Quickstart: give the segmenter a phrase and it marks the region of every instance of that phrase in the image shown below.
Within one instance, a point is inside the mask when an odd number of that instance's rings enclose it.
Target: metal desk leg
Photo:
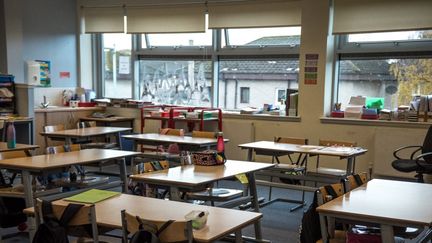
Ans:
[[[22,171],[22,180],[24,188],[24,192],[26,205],[28,207],[32,207],[34,202],[33,201],[33,194],[32,181],[32,177],[29,171]]]
[[[350,175],[353,174],[353,169],[354,171],[353,165],[354,157],[348,157],[347,160],[347,162],[346,175]]]
[[[259,212],[259,206],[257,190],[255,178],[255,174],[252,172],[253,173],[248,173],[247,175],[249,183],[250,193],[252,197],[252,202],[251,200],[253,211],[255,212]],[[259,220],[258,219],[254,225],[255,231],[255,238],[259,240],[262,240],[261,221]]]
[[[253,150],[253,148],[249,148],[248,151],[247,157],[247,161],[252,161],[253,153],[254,148]]]
[[[120,173],[120,177],[122,181],[122,191],[123,193],[127,193],[128,191],[127,179],[126,164],[124,157],[123,159],[119,159],[118,162]]]
[[[23,171],[21,172],[22,176],[22,182],[24,187],[24,191],[26,207],[32,207],[34,206],[32,182],[32,177],[29,171]],[[28,219],[29,235],[30,243],[33,239],[34,235],[36,231],[36,223],[34,218],[30,217]]]
[[[394,242],[394,234],[393,227],[389,225],[383,225],[382,223],[381,228],[381,238],[382,242],[390,242],[388,243]]]
[[[122,150],[123,146],[122,148],[121,134],[121,132],[118,132],[117,135],[117,142],[119,146],[120,150]]]
[[[235,243],[242,243],[243,241],[242,236],[241,229],[240,229],[236,231],[235,234]]]

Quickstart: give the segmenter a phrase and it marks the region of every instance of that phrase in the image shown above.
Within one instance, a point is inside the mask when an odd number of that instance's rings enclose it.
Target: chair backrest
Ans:
[[[135,164],[135,166],[133,169],[132,173],[135,174],[140,174],[155,171],[169,168],[169,162],[165,160],[163,161],[159,161],[143,162]]]
[[[192,225],[191,221],[175,221],[167,227],[159,236],[161,242],[186,242],[184,241],[191,242],[193,241]],[[124,242],[128,242],[127,238],[129,234],[133,234],[139,230],[139,223],[135,215],[130,214],[124,210],[121,211],[122,224],[123,236]],[[147,224],[155,225],[158,229],[167,221],[154,220],[150,220],[144,219],[140,217],[143,222]]]
[[[46,154],[51,154],[62,153],[66,152],[77,151],[81,150],[81,148],[80,144],[72,144],[70,145],[65,145],[55,146],[51,146],[46,148]]]
[[[274,142],[281,143],[295,144],[302,145],[307,145],[308,143],[308,139],[304,138],[288,137],[275,137],[274,140]]]
[[[26,155],[25,151],[10,151],[8,152],[1,152],[0,155],[0,160],[7,159],[18,158],[23,157],[27,157],[27,153]]]
[[[349,147],[353,147],[357,146],[357,143],[355,142],[340,141],[332,140],[326,140],[320,139],[319,141],[319,145],[322,146],[338,146]]]
[[[160,130],[160,134],[167,135],[180,136],[184,136],[184,130],[182,129],[163,128],[161,129]]]
[[[366,183],[367,181],[367,174],[366,172],[362,172],[357,174],[347,176],[347,177],[344,181],[344,191],[345,193],[350,191]]]
[[[78,122],[77,124],[77,128],[84,128],[91,127],[95,127],[97,126],[96,121],[84,121],[82,122]]]
[[[67,226],[81,226],[90,225],[92,233],[94,243],[99,243],[98,230],[96,218],[95,204],[87,204],[82,207],[79,210],[72,218],[69,222]],[[59,221],[68,204],[67,203],[63,204],[51,204],[52,208],[52,214],[56,217]],[[43,210],[42,212],[43,203],[41,199],[37,198],[36,201],[35,210],[36,222],[43,222]]]
[[[58,131],[65,130],[65,126],[63,124],[59,124],[57,125],[52,125],[44,126],[44,132],[53,132]]]
[[[430,152],[432,152],[432,126],[430,126],[424,140],[422,148],[422,154]],[[427,162],[432,163],[432,156],[425,156],[424,159]]]
[[[320,187],[318,190],[317,199],[318,205],[321,205],[327,202],[332,200],[336,197],[342,196],[344,193],[343,189],[343,185],[340,183],[335,183],[337,184],[332,184]],[[330,191],[332,188],[336,195],[334,196],[331,195]]]
[[[93,220],[96,225],[96,220],[95,209],[94,204],[90,204],[88,205],[84,205],[77,214],[73,217],[68,226],[76,226],[92,224]],[[54,215],[57,219],[61,219],[60,218],[66,208],[68,204],[66,203],[64,204],[52,204],[52,210]],[[42,205],[42,200],[38,198],[36,200],[35,214],[37,218],[41,221],[38,222],[43,222]]]
[[[194,131],[196,130],[192,131],[192,137],[207,138],[216,138],[216,136],[215,132],[203,131]]]

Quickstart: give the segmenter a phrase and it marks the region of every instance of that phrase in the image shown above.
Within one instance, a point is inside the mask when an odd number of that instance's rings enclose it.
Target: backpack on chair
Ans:
[[[84,205],[80,204],[68,204],[64,211],[59,220],[54,216],[51,203],[47,201],[42,201],[42,211],[43,223],[39,225],[32,242],[35,243],[69,243],[66,227],[72,219]]]
[[[158,229],[157,225],[148,222],[144,222],[138,215],[136,218],[139,223],[139,229],[132,237],[130,241],[130,243],[159,243],[161,242],[159,237],[162,232],[170,225],[174,222],[174,220],[170,220],[166,222]]]

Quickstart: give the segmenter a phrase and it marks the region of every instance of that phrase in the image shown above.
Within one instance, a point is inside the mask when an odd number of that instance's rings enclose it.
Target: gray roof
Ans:
[[[279,36],[263,37],[250,42],[245,45],[289,45],[291,46],[296,45],[300,45],[300,36],[298,35],[294,36]]]

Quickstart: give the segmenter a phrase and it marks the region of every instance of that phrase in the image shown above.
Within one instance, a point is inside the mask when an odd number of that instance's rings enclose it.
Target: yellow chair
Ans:
[[[143,195],[149,197],[157,197],[164,198],[169,191],[168,187],[139,183],[130,182],[129,188],[134,194]],[[169,168],[169,162],[165,160],[161,161],[154,161],[148,162],[132,163],[131,167],[132,171],[132,174],[140,174],[147,173],[160,170],[167,169]],[[163,189],[164,191],[159,197],[158,189]]]
[[[216,138],[216,134],[215,132],[203,131],[198,131],[194,130],[193,132],[192,130],[192,137],[207,138],[214,138],[212,139]]]
[[[152,220],[144,219],[137,215],[130,214],[124,210],[122,210],[121,213],[122,228],[123,234],[123,242],[129,242],[128,238],[130,234],[132,235],[139,231],[141,224],[144,229],[155,233],[159,230],[159,238],[162,243],[180,242],[184,242],[193,243],[192,221],[173,221],[169,222],[166,228],[162,229],[163,225],[169,221]]]
[[[92,242],[97,243],[99,242],[97,222],[96,221],[96,213],[94,203],[89,205],[85,205],[81,208],[79,210],[72,218],[68,223],[66,227],[73,227],[83,226],[91,225]],[[43,223],[44,216],[42,208],[43,208],[43,203],[41,199],[37,198],[36,201],[35,211],[36,221],[37,222]],[[51,204],[52,208],[52,212],[54,216],[59,221],[62,215],[69,203],[64,204]],[[81,237],[87,237],[83,235],[77,235],[81,239],[77,241],[82,243]]]
[[[367,181],[367,173],[365,172],[361,172],[361,173],[350,175],[344,180],[344,189],[345,193],[350,191],[366,183]]]
[[[332,184],[318,188],[317,197],[318,206],[322,205],[344,194],[343,186],[340,182],[335,184]],[[330,239],[330,243],[339,243],[346,242],[346,232],[339,230],[335,230],[335,220],[330,220],[325,217],[320,215],[320,221],[325,220],[327,221],[327,229],[326,227],[327,232],[325,232]],[[322,239],[316,242],[323,242]],[[321,233],[324,234],[324,232]]]

